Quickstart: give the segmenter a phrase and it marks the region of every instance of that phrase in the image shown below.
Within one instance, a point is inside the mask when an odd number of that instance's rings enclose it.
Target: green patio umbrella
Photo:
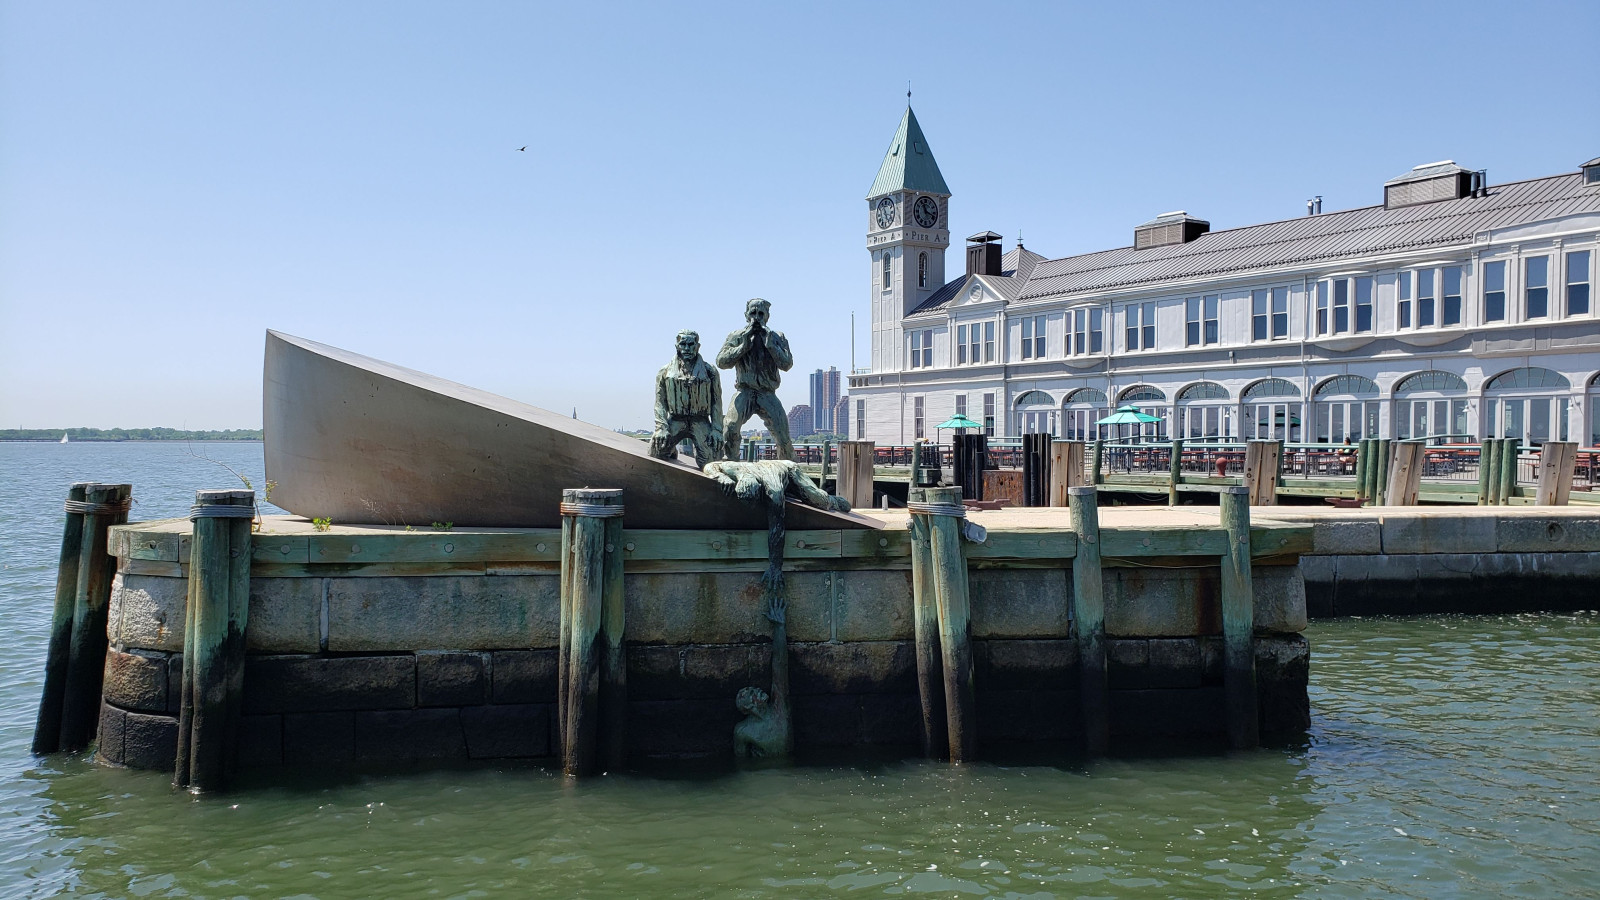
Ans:
[[[1119,425],[1128,424],[1135,425],[1161,422],[1159,418],[1142,412],[1136,407],[1130,404],[1119,407],[1114,413],[1097,421],[1096,425]]]
[[[954,429],[977,428],[981,427],[980,424],[972,420],[963,414],[958,413],[942,423],[936,426],[936,429]]]

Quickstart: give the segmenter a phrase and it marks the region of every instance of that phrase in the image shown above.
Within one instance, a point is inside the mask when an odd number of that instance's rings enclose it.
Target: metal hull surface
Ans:
[[[759,507],[728,496],[690,464],[649,457],[645,442],[534,406],[316,342],[268,330],[265,349],[264,416],[266,477],[276,483],[271,502],[297,515],[343,523],[429,526],[433,521],[485,527],[556,527],[563,488],[623,488],[626,527],[658,529],[765,529],[766,515]],[[830,512],[791,502],[787,524],[794,529],[881,528],[881,524],[865,517]]]

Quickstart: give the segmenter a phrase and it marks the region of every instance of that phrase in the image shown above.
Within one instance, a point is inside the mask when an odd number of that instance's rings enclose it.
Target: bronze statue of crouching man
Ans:
[[[696,466],[701,468],[722,456],[723,413],[719,373],[701,358],[698,333],[685,329],[677,335],[674,359],[657,372],[655,391],[655,424],[650,443],[650,455],[663,459],[676,459],[677,445],[686,439],[692,444]]]

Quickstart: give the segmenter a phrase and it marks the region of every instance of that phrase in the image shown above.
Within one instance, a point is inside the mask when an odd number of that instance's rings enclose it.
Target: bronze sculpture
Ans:
[[[657,372],[655,389],[655,423],[650,445],[650,455],[663,459],[675,459],[678,443],[686,439],[692,443],[696,466],[701,468],[722,456],[723,415],[721,408],[720,374],[700,357],[699,335],[694,331],[685,329],[677,335],[674,359]]]
[[[746,313],[747,325],[730,334],[716,357],[717,367],[725,369],[732,368],[736,371],[734,399],[728,410],[724,446],[731,449],[739,445],[741,427],[754,415],[761,418],[776,442],[778,457],[785,460],[793,459],[793,445],[790,438],[786,414],[775,392],[781,382],[781,372],[792,368],[793,358],[787,341],[782,333],[769,329],[770,302],[756,297],[747,302]]]

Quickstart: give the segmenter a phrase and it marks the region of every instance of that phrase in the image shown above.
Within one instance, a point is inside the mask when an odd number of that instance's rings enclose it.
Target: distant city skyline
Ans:
[[[1421,4],[1088,6],[921,4],[888,38],[902,53],[870,52],[885,28],[882,11],[850,4],[705,8],[479,5],[461,7],[332,5],[78,6],[10,2],[0,9],[0,428],[260,428],[263,333],[278,329],[615,428],[649,427],[652,380],[682,327],[697,329],[709,354],[741,323],[745,299],[766,297],[796,356],[778,394],[786,409],[809,400],[808,374],[862,364],[870,343],[863,203],[908,98],[961,200],[949,227],[956,238],[990,229],[1051,258],[1127,246],[1133,226],[1181,208],[1221,229],[1303,215],[1305,200],[1320,195],[1328,212],[1382,202],[1377,185],[1420,162],[1453,158],[1487,170],[1496,185],[1566,170],[1600,153],[1600,122],[1586,93],[1600,30],[1591,2]],[[1420,119],[1403,98],[1448,94],[1441,72],[1462,84],[1455,107],[1487,125],[1458,127]],[[1538,48],[1538,66],[1500,65],[1509,47]]]

